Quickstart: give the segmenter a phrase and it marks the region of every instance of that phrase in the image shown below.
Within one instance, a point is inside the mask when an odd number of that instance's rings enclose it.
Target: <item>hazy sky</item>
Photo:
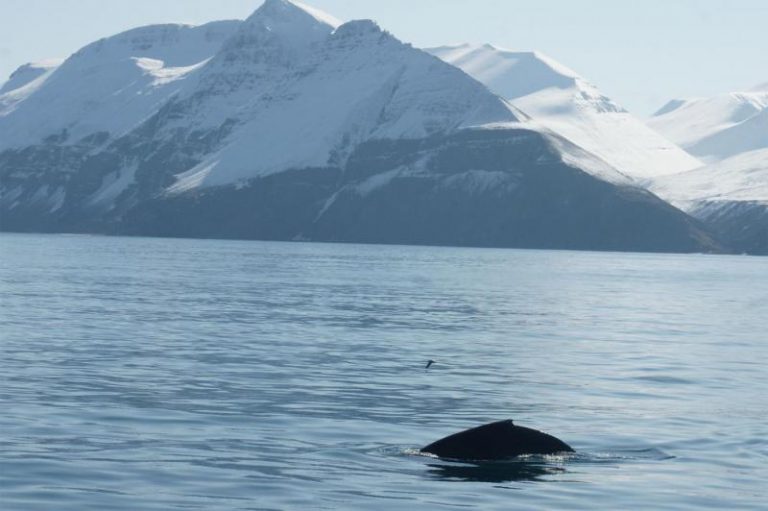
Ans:
[[[603,92],[639,115],[648,115],[671,98],[709,95],[743,89],[768,81],[768,0],[304,0],[344,20],[371,18],[402,40],[424,47],[460,42],[491,43],[514,50],[540,50],[573,69],[601,88]],[[210,20],[247,17],[263,0],[0,0],[0,84],[19,64],[48,57],[65,57],[91,41],[137,26],[161,22],[203,23]]]

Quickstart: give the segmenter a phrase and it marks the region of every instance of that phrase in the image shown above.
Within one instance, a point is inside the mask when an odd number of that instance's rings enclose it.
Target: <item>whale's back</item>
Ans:
[[[448,436],[421,449],[423,453],[433,454],[442,458],[470,460],[496,460],[529,454],[550,454],[575,451],[569,445],[555,437],[534,429],[514,425],[513,420],[505,420],[488,424],[467,430]]]

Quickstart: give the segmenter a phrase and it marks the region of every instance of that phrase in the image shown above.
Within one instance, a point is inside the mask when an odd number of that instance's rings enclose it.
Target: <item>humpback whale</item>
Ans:
[[[557,438],[537,430],[514,425],[513,420],[504,420],[469,429],[446,437],[424,447],[419,452],[436,455],[441,458],[480,461],[500,460],[528,454],[552,454],[564,452],[574,452],[573,448]]]

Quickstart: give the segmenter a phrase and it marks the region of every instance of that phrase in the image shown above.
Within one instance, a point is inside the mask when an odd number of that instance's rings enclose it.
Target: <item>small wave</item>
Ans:
[[[573,461],[584,463],[606,463],[625,462],[637,460],[663,461],[676,458],[674,456],[658,448],[650,448],[628,449],[625,448],[600,452],[579,452]]]
[[[614,465],[642,460],[662,461],[675,458],[659,448],[648,448],[609,450],[604,452],[581,452],[546,455],[533,454],[519,456],[505,460],[483,461],[467,461],[443,459],[433,454],[425,453],[413,446],[387,446],[376,449],[379,453],[386,456],[409,457],[423,460],[429,476],[441,479],[496,483],[522,481],[541,481],[550,480],[554,476],[560,476],[579,466],[609,464]]]

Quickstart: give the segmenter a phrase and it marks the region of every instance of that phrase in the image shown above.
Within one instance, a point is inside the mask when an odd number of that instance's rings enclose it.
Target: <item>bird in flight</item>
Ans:
[[[430,359],[427,363],[425,369],[426,370],[428,370],[435,362],[435,361]]]

